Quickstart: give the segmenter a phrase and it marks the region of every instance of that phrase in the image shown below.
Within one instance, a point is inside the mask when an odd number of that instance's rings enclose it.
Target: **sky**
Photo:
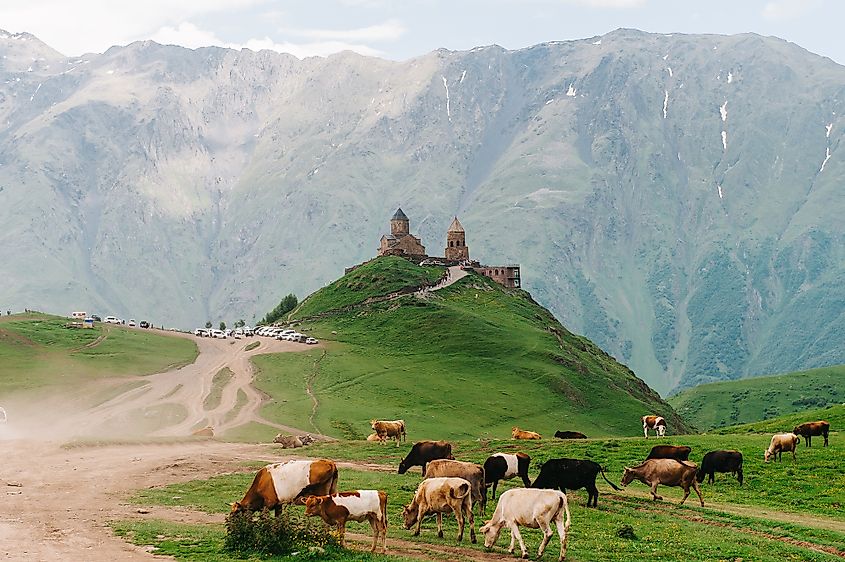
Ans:
[[[216,45],[233,48],[270,49],[302,57],[327,55],[345,50],[402,61],[440,48],[465,50],[494,43],[512,50],[548,41],[574,40],[601,35],[621,27],[660,33],[702,33],[731,34],[749,32],[780,37],[845,65],[845,40],[840,34],[845,15],[845,1],[839,0],[141,0],[0,0],[0,28],[10,32],[29,32],[66,56],[105,52],[109,47],[146,39],[193,48]]]

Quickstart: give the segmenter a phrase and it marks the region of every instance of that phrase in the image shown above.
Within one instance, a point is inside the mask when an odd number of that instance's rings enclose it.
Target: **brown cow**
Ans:
[[[382,421],[384,420],[371,420],[371,427],[382,440],[386,442],[387,439],[392,438],[396,439],[396,446],[399,447],[401,438],[406,438],[405,425],[404,420]]]
[[[442,459],[438,459],[430,462],[427,467],[424,478],[445,477],[455,477],[462,478],[470,482],[472,489],[472,501],[480,506],[480,514],[484,514],[486,510],[487,494],[487,490],[485,484],[485,472],[483,467],[473,463],[454,460]]]
[[[824,436],[824,446],[828,447],[828,436],[830,428],[830,423],[823,420],[813,422],[808,422],[795,426],[792,433],[804,437],[806,446],[811,448],[811,436]]]
[[[438,537],[443,539],[442,522],[442,514],[452,512],[455,516],[459,526],[458,541],[462,541],[465,525],[465,518],[469,519],[471,542],[477,543],[474,527],[474,517],[472,511],[471,484],[462,478],[430,478],[422,481],[416,491],[412,502],[403,508],[404,529],[409,529],[416,524],[416,529],[413,535],[418,537],[423,518],[428,514],[437,513]]]
[[[651,487],[651,493],[655,501],[663,498],[656,493],[659,484],[684,488],[684,497],[679,504],[683,504],[689,495],[689,489],[691,485],[700,499],[701,506],[704,507],[703,498],[696,479],[697,465],[691,462],[679,461],[672,459],[651,459],[634,468],[625,467],[621,483],[622,486],[626,486],[634,480],[638,480]]]
[[[652,448],[646,460],[662,458],[673,459],[680,461],[684,461],[688,460],[691,449],[689,446],[657,445]]]
[[[793,460],[796,460],[795,453],[797,446],[800,442],[800,438],[796,435],[792,433],[785,433],[781,434],[776,434],[772,437],[769,448],[765,451],[764,456],[765,462],[768,462],[770,458],[775,457],[777,461],[782,461],[782,452],[792,452]]]
[[[338,473],[336,464],[329,460],[296,460],[270,464],[260,469],[242,500],[231,505],[231,513],[259,511],[263,509],[273,509],[277,517],[285,504],[293,503],[303,506],[306,496],[315,495],[326,495],[336,493],[337,489]]]
[[[386,552],[387,512],[387,496],[385,492],[372,490],[358,490],[336,494],[317,496],[310,496],[305,499],[306,511],[306,516],[319,516],[328,525],[337,527],[341,546],[345,548],[345,526],[347,521],[368,521],[373,531],[373,541],[371,551],[375,552],[380,537],[383,552]]]
[[[522,430],[515,426],[512,429],[512,438],[519,440],[541,440],[541,435],[535,432]]]
[[[404,474],[410,468],[414,466],[421,466],[423,475],[425,474],[427,462],[437,459],[445,459],[454,460],[452,453],[452,444],[446,441],[421,441],[414,444],[411,450],[400,463],[398,469],[398,474]]]
[[[386,441],[386,437],[384,438],[380,437],[377,433],[373,433],[369,435],[368,435],[366,439],[367,441],[372,442],[382,442],[382,443]]]
[[[650,415],[646,415],[641,418],[643,426],[644,435],[647,440],[648,436],[648,430],[653,429],[658,437],[664,437],[666,429],[666,421],[662,416]]]

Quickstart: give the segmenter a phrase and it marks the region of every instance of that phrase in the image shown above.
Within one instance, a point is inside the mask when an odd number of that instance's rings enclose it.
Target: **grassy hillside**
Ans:
[[[801,449],[797,462],[763,463],[762,452],[769,440],[763,435],[705,436],[680,437],[669,441],[691,445],[693,461],[700,461],[705,451],[721,448],[737,448],[745,455],[745,483],[741,487],[731,475],[718,474],[714,484],[701,484],[706,508],[699,507],[694,494],[683,507],[678,507],[681,489],[661,487],[662,502],[652,502],[645,486],[637,482],[616,493],[600,478],[597,483],[600,490],[599,509],[586,508],[586,493],[582,490],[569,493],[572,525],[567,559],[578,561],[635,561],[788,560],[804,562],[841,559],[845,542],[845,504],[842,500],[843,475],[840,469],[845,447],[838,439],[827,448]],[[380,489],[388,492],[389,539],[402,539],[423,547],[425,559],[438,558],[439,548],[454,547],[455,523],[453,517],[444,517],[444,540],[436,537],[434,522],[424,522],[420,538],[401,528],[401,506],[408,503],[420,479],[418,467],[403,476],[395,473],[395,466],[408,447],[397,448],[363,442],[342,442],[313,445],[302,451],[309,455],[362,463],[359,467],[344,466],[340,471],[339,489]],[[455,441],[454,454],[460,460],[480,462],[493,452],[523,450],[533,457],[529,473],[533,481],[543,460],[561,457],[590,458],[607,467],[609,480],[619,483],[623,467],[633,465],[645,457],[654,440],[628,438],[574,442]],[[192,560],[198,550],[218,561],[231,559],[219,550],[224,531],[222,525],[175,526],[170,522],[148,521],[115,523],[116,531],[139,544],[155,544],[161,554],[171,554],[180,560]],[[166,505],[222,514],[229,502],[240,498],[253,479],[253,467],[245,472],[139,491],[132,501],[143,506]],[[459,552],[469,559],[482,559],[484,544],[470,545],[466,539],[459,551],[451,551],[444,559],[458,559]],[[538,530],[520,529],[534,557],[541,534]],[[505,530],[492,554],[503,554],[510,536]],[[622,538],[616,533],[625,525],[630,525],[636,538]],[[555,536],[544,559],[556,559],[558,544]],[[350,523],[350,531],[368,535],[367,524]],[[476,517],[479,526],[491,516],[495,502],[490,502],[486,517]],[[516,479],[501,483],[500,491],[522,484]],[[392,548],[388,553],[408,556],[408,547]],[[360,554],[352,552],[340,559],[360,560]]]
[[[696,387],[669,398],[668,402],[687,420],[701,430],[754,422],[806,410],[845,402],[845,366],[835,366],[794,373],[707,384]]]
[[[159,332],[99,324],[93,329],[65,329],[66,318],[38,314],[5,316],[0,321],[0,398],[16,392],[36,391],[46,387],[76,388],[91,380],[110,377],[151,374],[171,367],[192,362],[197,356],[196,346],[191,340],[163,335]]]
[[[826,408],[808,410],[758,422],[736,425],[718,429],[716,432],[722,434],[761,433],[770,434],[790,431],[798,424],[810,421],[825,420],[831,423],[831,435],[841,432],[845,426],[845,405],[839,405]],[[819,437],[817,442],[822,443],[823,439]],[[830,439],[839,439],[831,436]]]
[[[635,435],[641,432],[640,416],[654,411],[668,418],[670,433],[688,430],[676,413],[639,379],[588,340],[569,332],[522,290],[507,290],[483,276],[471,275],[425,299],[410,295],[333,314],[315,321],[307,320],[300,326],[327,342],[327,347],[300,354],[280,354],[255,358],[260,371],[256,382],[260,389],[275,398],[262,412],[267,419],[340,437],[363,438],[369,431],[370,418],[405,419],[412,439],[435,437],[504,437],[514,424],[551,437],[556,429],[575,429],[591,435]],[[309,311],[326,312],[350,300],[340,288],[350,285],[350,279],[380,277],[383,288],[409,285],[405,271],[413,271],[415,280],[425,279],[430,272],[407,263],[394,270],[395,259],[373,261],[305,300],[310,308],[294,312],[297,318]]]

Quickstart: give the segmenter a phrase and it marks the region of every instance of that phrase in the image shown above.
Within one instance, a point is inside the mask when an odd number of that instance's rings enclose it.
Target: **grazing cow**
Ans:
[[[648,436],[648,430],[653,429],[657,437],[664,437],[666,429],[666,420],[661,416],[647,415],[640,418],[642,419],[644,435],[647,440]]]
[[[546,490],[525,488],[507,490],[501,496],[491,519],[479,529],[484,536],[485,547],[490,548],[495,544],[503,527],[507,526],[511,532],[511,540],[508,552],[513,554],[515,539],[519,541],[522,558],[527,558],[527,551],[518,528],[520,525],[532,528],[540,528],[543,532],[543,537],[537,554],[538,560],[542,555],[553,533],[551,526],[553,521],[557,529],[561,543],[559,561],[565,560],[568,535],[571,521],[566,494],[556,490]]]
[[[646,460],[651,459],[657,459],[661,458],[674,459],[680,461],[687,461],[692,448],[688,446],[658,445],[652,448]]]
[[[383,421],[379,420],[371,420],[371,428],[385,443],[387,439],[394,438],[396,441],[396,446],[399,447],[401,438],[406,438],[405,428],[405,424],[404,420]]]
[[[566,439],[585,439],[588,437],[584,434],[576,431],[556,431],[554,435],[555,438]]]
[[[480,514],[484,514],[486,510],[487,496],[487,490],[485,484],[485,472],[482,466],[473,463],[454,460],[442,459],[439,459],[429,462],[423,478],[448,477],[455,477],[462,478],[471,483],[472,502],[480,506]]]
[[[465,517],[469,520],[471,539],[472,544],[477,542],[474,527],[474,517],[472,512],[471,483],[461,478],[443,477],[423,480],[418,487],[410,504],[403,507],[404,528],[409,529],[416,524],[416,529],[413,535],[418,537],[423,518],[428,514],[433,513],[437,514],[438,537],[443,539],[442,522],[442,514],[453,512],[459,525],[458,542],[462,541],[465,525]]]
[[[522,430],[515,426],[512,429],[512,438],[520,440],[541,440],[541,435],[535,432],[531,431],[526,431]]]
[[[231,512],[258,511],[264,509],[273,509],[277,517],[286,503],[304,504],[306,495],[326,495],[336,493],[337,489],[338,473],[336,465],[332,460],[322,460],[296,460],[270,464],[260,469],[256,475],[251,486],[241,501],[232,503]]]
[[[740,485],[743,485],[743,457],[741,452],[733,450],[717,450],[708,452],[704,456],[696,477],[699,483],[703,482],[705,476],[708,476],[708,483],[714,483],[714,472],[720,472],[724,473],[731,472],[736,476]]]
[[[776,434],[772,437],[769,448],[764,452],[764,459],[766,463],[774,456],[778,461],[782,461],[782,452],[792,452],[793,460],[795,460],[795,453],[797,446],[800,442],[800,438],[796,435],[792,433],[785,433],[781,434]]]
[[[377,433],[373,433],[369,435],[368,435],[366,439],[367,441],[372,442],[382,442],[382,443],[386,441],[386,438],[384,438],[380,437]]]
[[[541,466],[539,474],[531,486],[533,488],[542,488],[553,489],[557,488],[564,493],[568,490],[586,489],[588,493],[588,501],[587,506],[597,507],[598,491],[595,482],[598,474],[601,473],[606,482],[618,491],[618,487],[607,479],[601,466],[594,461],[577,459],[562,458],[548,460]]]
[[[824,446],[828,447],[828,436],[830,428],[830,423],[821,419],[819,421],[803,423],[795,427],[791,433],[805,437],[805,446],[811,447],[811,436],[824,436]]]
[[[634,480],[638,480],[650,487],[654,501],[663,498],[656,493],[659,484],[684,488],[684,497],[679,504],[683,504],[689,495],[691,485],[700,499],[701,506],[704,507],[703,498],[696,480],[697,465],[691,462],[668,459],[651,459],[634,468],[625,467],[621,483],[622,486],[626,486]]]
[[[399,463],[398,473],[403,474],[409,469],[414,466],[421,466],[423,476],[426,471],[426,464],[431,461],[437,459],[445,459],[454,460],[452,453],[452,444],[446,441],[421,441],[414,444],[411,450],[405,458]]]
[[[486,485],[488,486],[492,485],[492,496],[495,500],[497,484],[501,480],[508,480],[517,476],[521,477],[525,487],[530,487],[530,481],[528,475],[528,469],[530,464],[531,458],[526,454],[519,452],[515,454],[497,453],[487,458],[484,464],[484,473]]]
[[[385,492],[372,490],[359,490],[348,492],[342,492],[337,494],[307,497],[305,501],[306,509],[305,516],[319,516],[328,525],[337,527],[341,546],[345,548],[345,530],[346,522],[350,520],[359,522],[368,521],[373,531],[373,542],[371,551],[375,552],[380,537],[381,538],[382,550],[386,552],[387,512],[387,496]]]

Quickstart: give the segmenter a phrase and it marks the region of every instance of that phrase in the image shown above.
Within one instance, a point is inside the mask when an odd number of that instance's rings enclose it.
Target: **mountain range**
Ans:
[[[459,52],[440,50],[401,63],[347,53],[303,60],[276,52],[166,46],[146,41],[69,59],[29,34],[0,32],[0,262],[4,273],[0,307],[56,311],[87,310],[185,327],[211,321],[261,318],[285,293],[303,296],[338,277],[343,268],[372,257],[394,211],[401,206],[431,255],[442,255],[447,227],[456,214],[466,229],[471,257],[490,264],[521,263],[523,285],[570,329],[591,339],[663,394],[704,382],[845,363],[845,222],[845,168],[838,150],[845,124],[845,67],[779,39],[754,35],[664,35],[621,29],[600,37],[547,43],[511,52],[495,45]]]

